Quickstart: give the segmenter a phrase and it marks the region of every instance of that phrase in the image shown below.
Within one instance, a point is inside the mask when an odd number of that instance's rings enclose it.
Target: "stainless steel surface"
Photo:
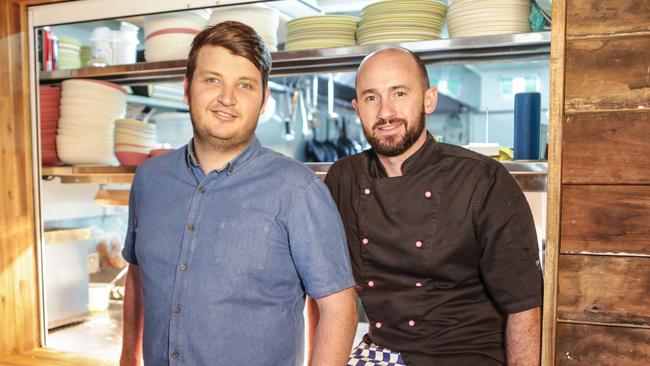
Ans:
[[[501,162],[516,180],[524,192],[546,192],[547,186],[547,172],[548,168],[546,162],[538,161],[503,161]],[[312,170],[323,180],[325,177],[332,163],[304,163]]]
[[[526,33],[422,41],[394,44],[410,49],[421,57],[425,63],[456,63],[540,59],[548,58],[550,54],[550,32]],[[272,53],[273,63],[271,75],[276,76],[338,70],[354,70],[365,56],[386,45],[361,46],[293,51],[281,51]],[[182,80],[185,73],[185,60],[155,62],[97,68],[87,68],[71,70],[59,70],[40,73],[40,83],[45,84],[54,84],[66,79],[83,77],[107,80],[127,84],[131,83]]]

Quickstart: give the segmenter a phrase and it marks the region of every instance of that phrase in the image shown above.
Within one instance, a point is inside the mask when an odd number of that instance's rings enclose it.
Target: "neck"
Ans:
[[[403,175],[402,170],[402,166],[405,161],[423,146],[427,139],[427,133],[426,128],[412,146],[408,148],[405,152],[397,156],[391,157],[381,155],[377,154],[379,159],[387,173],[388,177],[394,177]]]
[[[224,168],[227,164],[240,154],[250,142],[250,141],[240,145],[228,149],[210,144],[203,141],[195,136],[193,140],[194,155],[206,175],[211,171]]]

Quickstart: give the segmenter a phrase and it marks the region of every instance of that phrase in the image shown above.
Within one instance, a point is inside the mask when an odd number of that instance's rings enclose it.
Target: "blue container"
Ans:
[[[532,92],[530,93],[519,93],[515,95],[514,120],[514,160],[539,160],[540,156],[540,118],[541,96],[539,92]]]

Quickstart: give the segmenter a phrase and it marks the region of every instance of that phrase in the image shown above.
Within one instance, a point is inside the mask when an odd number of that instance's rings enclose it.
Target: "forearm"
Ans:
[[[506,346],[508,366],[538,366],[540,362],[541,336],[541,312],[539,307],[525,311],[509,315],[507,320],[506,335]]]
[[[307,318],[306,321],[306,332],[307,340],[306,354],[308,357],[308,365],[311,365],[311,358],[314,347],[315,336],[320,317],[318,306],[315,300],[307,296],[306,307]]]
[[[142,298],[142,289],[139,268],[138,266],[130,265],[126,279],[123,312],[123,334],[122,351],[120,365],[124,366],[129,365],[140,365],[142,362],[142,344],[144,316]]]
[[[317,298],[318,312],[320,316],[316,329],[313,342],[313,349],[311,355],[311,366],[341,366],[347,363],[356,331],[358,320],[358,316],[356,310],[356,295],[352,289],[347,289],[337,294],[336,302],[331,301],[325,307]]]

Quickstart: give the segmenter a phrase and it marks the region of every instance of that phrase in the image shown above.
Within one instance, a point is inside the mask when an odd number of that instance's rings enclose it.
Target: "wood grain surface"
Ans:
[[[576,324],[558,323],[556,365],[607,366],[647,366],[650,362],[650,329],[645,329]]]
[[[650,35],[648,36],[634,36],[618,38],[608,38],[589,40],[567,40],[565,84],[565,113],[580,111],[619,110],[650,110],[650,51]]]
[[[567,36],[577,36],[600,35],[641,32],[650,32],[650,2],[646,0],[572,0],[567,2]]]
[[[646,112],[610,113],[594,113],[567,115],[563,127],[564,146],[563,150],[562,183],[579,183],[650,184],[650,110]]]
[[[557,315],[559,320],[645,327],[650,328],[650,306],[648,306],[648,294],[650,294],[650,258],[619,257],[574,255],[561,255],[559,262],[560,271],[558,284]]]
[[[563,189],[562,206],[561,253],[592,253],[622,255],[650,255],[650,186],[601,186],[565,185]]]

